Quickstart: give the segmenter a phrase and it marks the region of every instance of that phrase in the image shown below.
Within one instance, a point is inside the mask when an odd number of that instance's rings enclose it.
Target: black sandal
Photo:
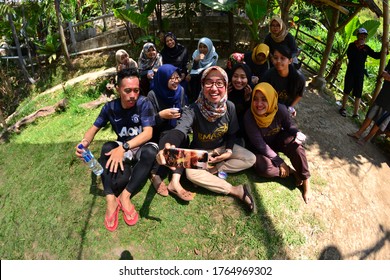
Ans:
[[[345,108],[341,108],[339,111],[340,115],[344,117],[346,117],[346,109]]]
[[[249,211],[253,212],[254,210],[254,201],[252,196],[248,190],[247,188],[247,184],[245,184],[244,183],[243,188],[244,193],[242,198],[243,202],[247,205]],[[247,197],[248,197],[250,201],[250,204],[247,203],[245,199]]]

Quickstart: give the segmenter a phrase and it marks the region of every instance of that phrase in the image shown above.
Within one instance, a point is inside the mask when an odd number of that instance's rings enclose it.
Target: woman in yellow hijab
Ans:
[[[269,47],[265,44],[261,43],[256,46],[253,50],[244,54],[244,63],[248,65],[250,68],[252,72],[252,78],[251,80],[254,85],[256,85],[262,77],[265,72],[269,69],[270,69],[270,63],[268,59],[269,54],[270,50]]]
[[[296,185],[302,188],[302,195],[305,203],[309,203],[311,199],[310,180],[310,173],[304,149],[302,145],[306,138],[304,134],[298,130],[291,120],[289,113],[286,106],[278,106],[278,95],[274,88],[268,83],[264,83],[257,84],[252,93],[252,97],[251,108],[245,114],[244,119],[245,129],[249,142],[246,147],[256,155],[256,162],[254,166],[256,173],[260,176],[271,178],[274,177],[280,177],[284,178],[294,174],[296,181]],[[280,151],[290,159],[293,168],[289,167],[278,154]]]

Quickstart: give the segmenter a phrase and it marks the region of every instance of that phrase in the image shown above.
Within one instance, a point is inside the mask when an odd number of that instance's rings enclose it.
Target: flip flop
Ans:
[[[120,208],[119,203],[114,213],[109,217],[106,215],[105,217],[104,224],[107,230],[111,231],[112,232],[116,230],[118,226],[118,216]],[[114,224],[110,227],[108,224],[112,222],[112,220],[114,220]]]
[[[254,200],[247,187],[248,187],[247,184],[244,184],[243,187],[244,195],[243,193],[242,201],[246,204],[249,211],[253,212],[254,210]],[[250,204],[247,203],[245,199],[247,197],[248,197],[250,201]]]
[[[169,192],[174,194],[181,199],[185,201],[191,201],[193,200],[195,195],[192,193],[183,189],[179,192],[174,189],[169,189],[168,187],[168,190]],[[187,193],[191,194],[189,198],[188,195],[185,194],[189,194]]]
[[[347,133],[347,135],[357,140],[359,140],[359,137],[354,134],[356,133]]]
[[[135,209],[135,207],[133,204],[130,210],[128,210],[124,209],[120,202],[119,198],[117,198],[118,205],[119,205],[123,213],[123,218],[127,225],[132,226],[134,226],[137,222],[139,218],[139,215]],[[134,216],[132,219],[128,219],[126,215],[131,216],[133,215]]]

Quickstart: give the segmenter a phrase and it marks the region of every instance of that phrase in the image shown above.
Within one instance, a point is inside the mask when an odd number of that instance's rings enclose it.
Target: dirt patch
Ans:
[[[364,146],[358,145],[355,140],[347,136],[348,132],[356,131],[358,127],[350,117],[345,118],[339,115],[338,106],[323,95],[312,89],[308,89],[297,108],[297,116],[296,121],[299,127],[308,137],[306,145],[306,150],[312,176],[322,183],[316,185],[313,179],[314,202],[303,210],[314,215],[322,224],[324,229],[320,232],[306,232],[307,240],[300,252],[295,252],[293,258],[299,259],[303,256],[308,256],[329,259],[390,259],[390,175],[389,160],[379,148],[372,143],[368,143]]]

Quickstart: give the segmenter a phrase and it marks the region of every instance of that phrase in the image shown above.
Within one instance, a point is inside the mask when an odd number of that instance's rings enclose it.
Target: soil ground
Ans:
[[[350,117],[344,118],[338,112],[338,107],[335,102],[324,93],[319,93],[309,87],[297,107],[296,124],[308,138],[305,145],[310,168],[313,177],[317,177],[316,181],[322,182],[317,187],[313,181],[314,200],[304,211],[312,212],[322,223],[324,229],[320,232],[306,232],[307,242],[300,252],[295,252],[295,259],[300,259],[304,256],[313,256],[314,251],[318,253],[320,259],[390,259],[390,174],[389,159],[376,145],[369,143],[363,146],[358,145],[356,141],[346,134],[355,131],[359,128]]]

